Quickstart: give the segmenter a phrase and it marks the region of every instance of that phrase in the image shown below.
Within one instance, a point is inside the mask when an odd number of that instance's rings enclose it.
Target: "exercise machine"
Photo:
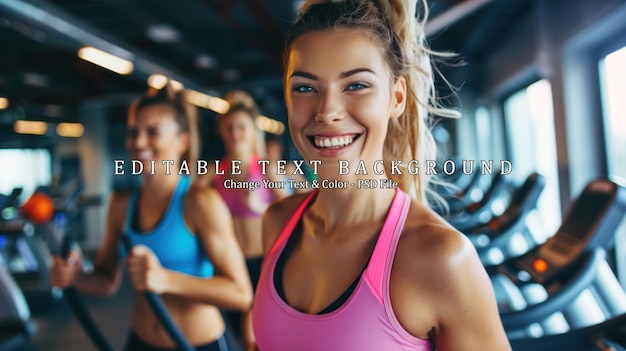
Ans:
[[[36,226],[29,221],[18,218],[7,221],[0,221],[0,265],[10,273],[28,300],[42,298],[53,297],[54,293],[50,286],[49,266],[52,260],[52,255],[47,245],[36,232]]]
[[[72,286],[63,290],[63,295],[88,335],[99,351],[113,351],[114,349],[103,334],[89,313],[80,296],[77,289]],[[168,313],[164,303],[157,294],[150,292],[145,292],[144,295],[153,311],[164,328],[174,342],[180,351],[194,351],[195,349],[184,337]],[[61,256],[67,259],[74,244],[74,240],[71,235],[67,235],[64,239],[61,248]],[[123,234],[122,243],[127,251],[130,252],[131,246],[127,236]]]
[[[590,182],[571,207],[556,234],[544,243],[524,255],[488,269],[495,291],[502,322],[510,339],[534,338],[555,334],[559,334],[605,322],[626,312],[626,296],[606,258],[606,252],[611,250],[614,242],[614,233],[626,215],[626,189],[608,180],[599,179]]]
[[[505,175],[498,173],[493,176],[491,184],[489,188],[480,201],[471,203],[460,213],[445,218],[451,225],[460,230],[476,227],[484,223],[486,223],[494,217],[502,214],[509,205],[515,189],[509,178]]]
[[[23,188],[14,188],[9,195],[0,194],[0,221],[7,221],[12,220],[18,217],[19,210],[18,199],[22,192]]]
[[[537,204],[546,183],[545,177],[537,173],[532,173],[526,180],[523,185],[514,192],[511,202],[504,213],[491,219],[487,222],[478,225],[473,228],[458,229],[468,236],[476,248],[481,260],[485,266],[491,266],[499,264],[508,259],[520,256],[547,240],[546,234],[541,228],[536,212]]]
[[[25,298],[18,286],[6,269],[0,265],[0,351],[7,351],[18,350],[31,340],[36,332],[36,326],[30,317],[30,310]],[[13,230],[19,232],[23,229],[17,225],[8,226],[3,224],[2,232],[8,233]]]
[[[565,333],[538,338],[528,338],[512,340],[511,344],[514,351],[550,351],[557,350],[580,351],[626,351],[626,313],[618,316],[601,323],[587,327],[581,328]]]
[[[462,212],[471,204],[479,201],[483,198],[486,188],[488,187],[489,177],[483,175],[479,172],[475,171],[473,174],[469,175],[460,176],[460,180],[463,180],[464,186],[460,186],[453,184],[440,185],[435,185],[434,191],[438,193],[447,203],[447,209],[440,208],[436,206],[434,209],[441,215],[445,217],[452,217]]]

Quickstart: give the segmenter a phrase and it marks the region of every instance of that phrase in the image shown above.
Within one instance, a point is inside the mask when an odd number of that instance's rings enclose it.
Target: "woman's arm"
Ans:
[[[252,288],[246,270],[244,258],[234,234],[230,212],[221,198],[212,188],[192,187],[187,195],[188,199],[185,205],[186,218],[192,218],[194,223],[189,223],[190,227],[198,236],[207,254],[215,268],[215,276],[207,279],[181,273],[163,268],[154,254],[147,247],[134,247],[132,255],[128,263],[132,281],[137,290],[147,290],[162,294],[171,294],[194,300],[227,309],[248,310],[252,302]]]
[[[507,351],[512,350],[501,322],[494,292],[491,282],[472,244],[466,236],[456,230],[425,206],[414,201],[411,205],[404,228],[396,250],[389,288],[394,311],[400,323],[408,332],[417,337],[431,339],[438,351]]]
[[[207,187],[211,186],[215,177],[216,170],[215,165],[215,163],[211,161],[208,161],[207,166],[206,173],[204,173],[204,170],[197,170],[197,175],[194,179],[194,183],[197,184]]]
[[[55,256],[51,274],[52,285],[64,288],[74,286],[80,291],[85,294],[98,297],[104,297],[114,295],[118,290],[121,282],[122,272],[119,258],[118,247],[129,197],[128,194],[113,193],[109,202],[107,213],[105,236],[98,252],[94,267],[94,271],[90,273],[84,273],[82,269],[82,258],[78,252],[72,251],[69,259],[65,260],[59,256]]]
[[[451,233],[446,243],[431,251],[439,253],[439,259],[433,258],[431,277],[432,284],[430,290],[436,320],[431,335],[436,346],[439,351],[503,351],[511,349],[500,319],[494,292],[491,282],[472,244],[466,237],[459,233]]]

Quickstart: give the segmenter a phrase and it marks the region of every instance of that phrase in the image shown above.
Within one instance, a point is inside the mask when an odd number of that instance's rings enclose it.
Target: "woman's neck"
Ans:
[[[356,185],[347,184],[348,189],[329,189],[321,186],[316,198],[308,211],[310,219],[317,223],[321,233],[332,235],[334,233],[348,233],[344,228],[357,228],[362,225],[383,223],[386,217],[396,192],[396,190],[391,188],[379,189],[358,189]]]
[[[142,189],[142,193],[144,196],[148,196],[152,198],[159,198],[159,197],[171,194],[177,186],[180,176],[175,173],[169,175],[163,174],[145,175],[143,178]]]
[[[227,158],[231,160],[240,160],[242,164],[242,165],[246,165],[250,162],[254,155],[255,154],[251,151],[232,151],[227,154]]]

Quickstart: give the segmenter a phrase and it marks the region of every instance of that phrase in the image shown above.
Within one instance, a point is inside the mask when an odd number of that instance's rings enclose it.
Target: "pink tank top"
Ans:
[[[336,310],[323,314],[309,314],[298,311],[287,304],[278,294],[274,285],[274,273],[277,261],[289,238],[316,192],[309,194],[299,206],[289,220],[263,261],[262,271],[253,306],[253,325],[258,347],[262,351],[291,351],[295,350],[310,351],[431,351],[434,347],[430,340],[415,337],[405,330],[398,321],[392,309],[389,293],[389,278],[396,249],[406,218],[410,204],[410,197],[398,189],[395,196],[369,262],[356,287],[346,302]]]
[[[269,205],[272,201],[272,194],[270,189],[264,186],[263,181],[265,178],[261,172],[261,168],[256,157],[253,157],[250,161],[248,171],[249,175],[246,181],[249,184],[254,182],[260,185],[255,190],[251,190],[244,188],[235,188],[232,183],[228,183],[228,187],[226,186],[232,176],[228,174],[228,169],[231,161],[227,159],[223,159],[220,163],[219,173],[225,173],[216,175],[213,182],[215,188],[222,197],[234,218],[249,217],[261,217],[264,211],[255,211],[248,206],[247,199],[250,196],[257,196],[265,205]],[[254,194],[249,193],[254,191]]]

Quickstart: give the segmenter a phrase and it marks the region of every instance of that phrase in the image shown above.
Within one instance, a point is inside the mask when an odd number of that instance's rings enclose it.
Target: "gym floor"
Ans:
[[[28,351],[97,351],[75,317],[70,308],[64,300],[56,301],[45,301],[30,303],[32,316],[37,326],[37,331],[34,337],[23,350]],[[129,281],[124,281],[118,294],[108,299],[100,299],[83,297],[84,302],[91,313],[95,321],[116,350],[121,350],[128,330],[130,307],[132,303],[133,293]]]
[[[91,342],[71,310],[64,300],[54,301],[48,299],[42,300],[29,301],[32,317],[37,327],[37,331],[33,339],[20,351],[98,351]],[[133,297],[133,291],[130,282],[125,278],[117,295],[106,299],[90,298],[83,295],[83,300],[95,321],[116,351],[121,350],[126,339],[129,325],[129,315]],[[242,351],[230,335],[226,335],[229,342],[230,351]]]

